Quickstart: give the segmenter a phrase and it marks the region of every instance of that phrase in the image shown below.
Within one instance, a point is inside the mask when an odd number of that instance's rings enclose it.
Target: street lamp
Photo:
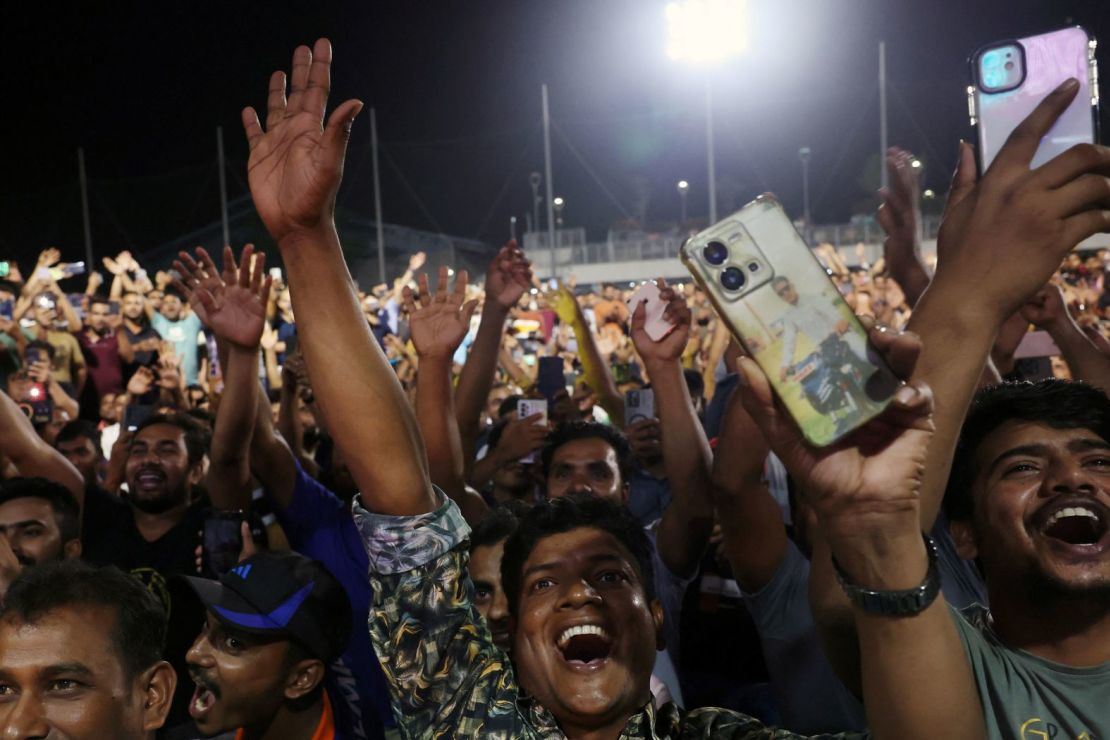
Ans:
[[[677,184],[677,190],[679,194],[681,203],[681,220],[682,228],[685,230],[687,218],[687,195],[689,188],[689,183],[685,180],[680,180]]]
[[[802,167],[803,191],[803,215],[805,231],[805,236],[807,243],[812,242],[811,231],[810,206],[809,197],[809,178],[808,165],[811,155],[811,149],[807,146],[799,149],[798,154]]]
[[[720,63],[737,56],[747,48],[747,0],[681,0],[667,4],[665,11],[668,27],[667,54],[671,59],[695,64]],[[709,219],[712,224],[717,220],[711,84],[708,74],[705,79],[706,139],[709,200]]]
[[[529,183],[532,189],[533,195],[533,219],[530,228],[534,228],[538,232],[540,228],[539,215],[539,206],[542,201],[539,195],[539,188],[542,183],[542,175],[538,172],[532,172],[529,177]]]
[[[565,205],[564,198],[557,196],[553,199],[552,203],[556,216],[556,227],[561,228],[563,223],[562,220],[562,211]]]
[[[910,162],[912,169],[920,169],[923,165],[922,161],[915,158]]]
[[[922,194],[924,199],[930,200],[935,198],[935,192],[931,189],[926,189]]]

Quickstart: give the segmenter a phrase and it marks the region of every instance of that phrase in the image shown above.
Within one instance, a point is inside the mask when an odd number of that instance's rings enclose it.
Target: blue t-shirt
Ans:
[[[162,339],[173,344],[177,356],[181,358],[181,370],[184,376],[186,385],[197,384],[199,364],[197,339],[198,334],[202,328],[202,323],[196,313],[190,313],[176,321],[170,321],[160,313],[156,312],[151,321],[151,326],[161,335]]]
[[[304,472],[298,464],[292,499],[288,508],[276,512],[293,550],[322,563],[343,586],[351,602],[353,628],[347,650],[329,668],[327,689],[335,711],[337,738],[384,738],[383,726],[394,727],[387,685],[367,630],[371,592],[368,578],[369,566],[368,557],[350,512],[338,497]]]

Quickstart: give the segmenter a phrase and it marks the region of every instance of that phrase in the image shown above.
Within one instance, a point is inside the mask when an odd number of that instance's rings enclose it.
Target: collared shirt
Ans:
[[[429,737],[521,738],[551,740],[565,737],[551,712],[521,691],[507,655],[494,645],[489,630],[472,604],[473,588],[467,573],[469,530],[456,505],[441,495],[438,510],[414,517],[375,516],[355,503],[355,519],[368,551],[373,596],[368,627],[390,687],[394,712],[404,736]],[[731,738],[735,740],[765,740],[797,738],[797,734],[766,727],[751,717],[727,709],[703,708],[686,712],[670,701],[658,708],[649,702],[629,718],[621,734],[621,739],[682,740],[697,738]],[[820,737],[861,737],[854,735]]]

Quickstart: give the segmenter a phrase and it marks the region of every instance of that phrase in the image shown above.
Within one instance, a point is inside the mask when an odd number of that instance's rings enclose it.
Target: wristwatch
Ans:
[[[889,616],[910,616],[920,613],[932,603],[940,591],[940,577],[937,563],[938,555],[936,544],[927,534],[922,533],[928,555],[928,570],[924,580],[920,585],[912,589],[888,591],[879,591],[863,588],[851,582],[834,557],[832,559],[838,582],[853,604],[866,613]]]

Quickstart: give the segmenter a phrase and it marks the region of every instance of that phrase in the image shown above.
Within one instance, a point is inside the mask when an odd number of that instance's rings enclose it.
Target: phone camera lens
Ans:
[[[754,273],[760,270],[760,266],[758,262],[753,261],[748,263],[748,271]]]
[[[726,290],[735,291],[740,290],[746,282],[746,276],[740,269],[734,266],[730,266],[721,273],[720,281]]]
[[[728,247],[721,242],[717,241],[711,241],[703,248],[703,255],[706,261],[712,265],[721,265],[728,259]]]

